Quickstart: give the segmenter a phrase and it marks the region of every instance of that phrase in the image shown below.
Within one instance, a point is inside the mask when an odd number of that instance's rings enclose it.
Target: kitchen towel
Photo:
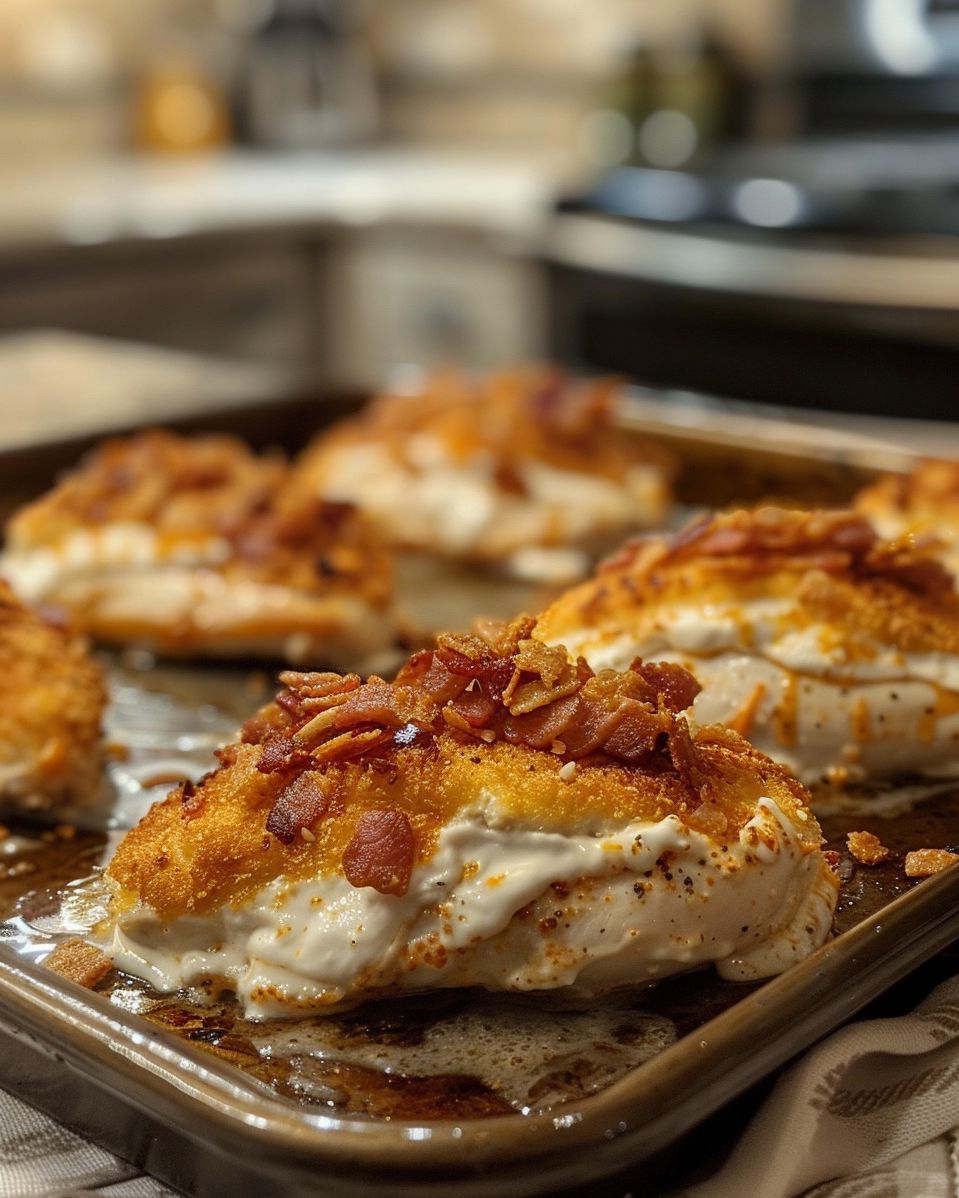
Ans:
[[[75,1195],[101,1195],[105,1198],[179,1198],[173,1191],[102,1149],[90,1143],[10,1094],[0,1091],[0,1198],[71,1198]]]
[[[905,1016],[854,1023],[829,1037],[783,1074],[722,1167],[710,1180],[673,1195],[677,1198],[795,1198],[959,1198],[959,976],[940,984],[913,1012]]]

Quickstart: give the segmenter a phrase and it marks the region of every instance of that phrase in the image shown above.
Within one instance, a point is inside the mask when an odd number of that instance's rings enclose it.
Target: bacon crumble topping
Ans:
[[[363,683],[356,675],[286,671],[280,677],[286,687],[273,704],[244,725],[242,740],[261,747],[257,768],[261,774],[289,773],[291,780],[276,794],[265,827],[286,846],[332,811],[323,779],[330,766],[359,760],[365,768],[385,769],[388,751],[414,745],[427,748],[444,735],[488,743],[498,740],[545,752],[565,764],[593,760],[677,773],[693,797],[700,791],[696,751],[686,725],[677,715],[692,703],[700,685],[679,665],[634,663],[630,671],[594,673],[582,659],[571,663],[564,650],[529,639],[535,621],[524,616],[510,625],[487,625],[481,634],[443,634],[434,649],[414,653],[391,683],[375,676]],[[364,813],[343,856],[343,867],[352,885],[370,885],[384,893],[405,894],[415,849],[413,833],[405,814],[390,809]]]
[[[343,862],[345,876],[353,887],[372,887],[380,893],[401,896],[407,893],[415,857],[415,839],[409,820],[403,812],[378,809],[362,813],[353,837],[344,851]]]
[[[889,578],[919,593],[940,594],[954,591],[953,581],[947,570],[921,546],[911,543],[883,543],[864,515],[849,511],[823,511],[797,512],[768,507],[700,517],[671,538],[633,538],[599,568],[601,576],[642,564],[647,574],[663,564],[695,559],[709,559],[731,572],[771,572],[789,564],[827,573],[849,573],[862,577]]]

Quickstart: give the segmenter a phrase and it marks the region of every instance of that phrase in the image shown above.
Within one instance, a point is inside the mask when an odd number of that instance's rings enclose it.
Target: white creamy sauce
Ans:
[[[511,572],[534,581],[581,577],[586,559],[570,551],[567,543],[583,541],[593,533],[645,525],[661,513],[664,498],[661,477],[655,466],[632,467],[623,483],[586,473],[564,470],[532,460],[519,460],[515,471],[527,494],[514,494],[496,484],[496,460],[487,453],[477,453],[464,462],[452,459],[442,442],[423,433],[408,440],[404,451],[413,468],[408,468],[385,447],[375,444],[343,446],[327,463],[323,491],[327,498],[355,503],[371,513],[390,539],[451,555],[502,558]]]
[[[166,647],[180,639],[189,644],[201,641],[206,652],[224,655],[246,654],[282,657],[293,662],[327,661],[364,669],[395,664],[389,648],[393,640],[391,622],[359,596],[342,593],[322,595],[255,580],[227,579],[215,569],[231,556],[229,542],[217,537],[179,541],[132,522],[72,533],[56,548],[14,549],[0,557],[0,572],[27,603],[54,602],[83,613],[105,635],[110,626],[138,628],[137,643]]]
[[[162,564],[185,567],[216,566],[228,559],[231,552],[229,543],[221,537],[191,538],[178,542],[157,532],[145,524],[129,522],[73,531],[54,547],[14,545],[0,556],[0,572],[27,603],[44,602],[67,581],[94,577],[102,579],[111,570],[124,571],[132,567],[148,567]]]
[[[405,990],[474,985],[499,990],[532,990],[571,987],[588,995],[715,962],[723,976],[745,978],[777,973],[826,939],[836,898],[836,884],[820,853],[802,845],[798,831],[771,800],[763,798],[739,838],[724,846],[670,816],[658,823],[636,822],[608,836],[591,837],[492,827],[476,815],[446,826],[431,861],[415,868],[407,894],[399,898],[352,886],[339,874],[292,883],[279,878],[239,907],[226,907],[207,917],[183,917],[167,925],[143,907],[118,918],[105,944],[117,966],[166,991],[197,985],[211,977],[236,990],[249,1018],[283,1017],[357,1001],[382,988]]]
[[[697,725],[735,722],[749,709],[751,716],[740,728],[757,748],[789,766],[808,786],[838,773],[853,782],[915,772],[934,775],[959,772],[959,656],[945,653],[906,653],[875,641],[867,653],[848,656],[827,627],[817,625],[789,630],[791,607],[788,599],[731,605],[684,606],[657,611],[654,623],[643,611],[643,627],[610,635],[601,628],[576,630],[562,638],[570,652],[584,655],[594,669],[626,669],[635,657],[678,662],[690,669],[704,687],[691,712]],[[942,701],[942,692],[955,692],[955,707]]]

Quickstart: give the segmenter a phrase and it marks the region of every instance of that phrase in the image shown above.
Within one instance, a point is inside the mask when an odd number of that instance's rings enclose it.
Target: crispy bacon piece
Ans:
[[[330,672],[309,672],[283,671],[280,675],[280,681],[294,690],[303,705],[313,704],[317,711],[325,705],[332,705],[361,686],[361,678],[355,673],[341,674]]]
[[[336,710],[332,726],[338,731],[344,731],[361,724],[375,724],[391,728],[399,728],[411,720],[417,706],[415,699],[409,688],[396,686],[374,677],[352,695]]]
[[[415,857],[415,838],[410,822],[404,813],[389,809],[375,809],[361,814],[353,837],[343,852],[344,875],[353,887],[371,887],[381,893],[399,896],[405,895],[408,889]]]
[[[497,701],[488,694],[480,685],[476,685],[473,690],[466,689],[453,701],[452,705],[456,712],[465,719],[472,728],[481,728],[486,726],[494,716],[498,706]]]
[[[461,679],[461,690],[473,680],[481,680],[486,683],[490,694],[497,698],[502,695],[509,685],[515,669],[515,664],[511,656],[497,653],[495,649],[479,636],[468,634],[441,634],[437,640],[437,648],[434,652],[435,663],[443,667],[452,676],[448,686],[452,687],[454,680]],[[447,697],[454,697],[458,690]],[[516,641],[512,645],[515,653]]]
[[[306,772],[293,779],[277,796],[266,820],[266,830],[286,845],[293,843],[303,829],[309,829],[327,813],[329,800],[319,781],[319,777],[314,772]]]
[[[258,771],[266,774],[287,770],[294,770],[307,764],[310,760],[310,754],[291,737],[280,735],[267,741],[257,764]]]
[[[702,688],[696,678],[687,670],[672,663],[643,663],[638,657],[629,668],[648,683],[654,694],[668,711],[678,713],[690,707]]]
[[[600,567],[599,577],[618,576],[624,585],[637,586],[663,568],[694,560],[711,562],[716,570],[756,573],[776,571],[791,561],[830,574],[848,573],[861,578],[887,578],[919,594],[941,596],[953,590],[953,581],[947,570],[934,558],[934,545],[916,542],[883,544],[864,514],[846,511],[800,512],[767,507],[698,518],[671,538],[637,538],[630,541]]]
[[[674,723],[665,713],[658,712],[636,699],[626,699],[617,710],[618,724],[614,731],[606,737],[603,748],[607,754],[622,761],[639,763],[667,743]]]
[[[508,719],[504,726],[504,736],[512,743],[524,744],[534,749],[548,749],[554,741],[561,740],[567,728],[574,724],[581,707],[579,694],[572,694],[527,714]]]
[[[864,563],[864,572],[893,579],[910,590],[921,595],[949,594],[955,587],[953,578],[942,562],[931,556],[926,556],[913,545],[890,544],[877,546]]]
[[[407,685],[417,687],[428,700],[441,705],[460,694],[469,684],[470,679],[465,676],[451,673],[439,658],[435,650],[422,650],[411,657],[398,673],[395,680],[395,685]]]

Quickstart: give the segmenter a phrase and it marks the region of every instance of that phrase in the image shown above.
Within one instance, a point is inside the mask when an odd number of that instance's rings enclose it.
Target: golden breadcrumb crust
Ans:
[[[829,626],[854,657],[857,643],[880,642],[907,652],[959,652],[959,598],[948,575],[927,551],[906,545],[881,543],[863,517],[845,512],[796,512],[763,507],[755,511],[740,511],[697,522],[674,538],[658,537],[631,543],[591,579],[560,596],[541,616],[532,636],[552,644],[568,638],[580,644],[584,634],[592,644],[627,632],[640,636],[654,630],[664,610],[677,606],[743,605],[743,644],[749,645],[747,602],[772,599],[790,600],[789,625],[792,630],[813,624]]]
[[[53,544],[78,527],[125,522],[145,523],[159,532],[184,535],[230,530],[266,504],[285,478],[286,464],[280,456],[256,457],[240,439],[226,435],[184,436],[158,428],[127,437],[105,440],[76,467],[67,473],[52,491],[17,514],[10,523],[11,539],[36,544]]]
[[[496,819],[508,827],[569,833],[603,834],[634,820],[658,821],[673,813],[720,842],[736,838],[763,795],[772,798],[791,820],[805,807],[803,787],[784,769],[756,751],[734,733],[717,727],[701,731],[695,742],[707,772],[710,799],[694,806],[676,776],[656,775],[610,763],[580,766],[569,783],[558,779],[564,761],[551,754],[507,744],[467,743],[453,733],[440,736],[435,751],[413,747],[396,751],[387,770],[349,762],[340,768],[331,813],[311,827],[312,840],[299,837],[287,846],[266,831],[266,820],[285,779],[257,772],[258,747],[247,745],[238,748],[235,762],[207,777],[197,792],[203,796],[199,815],[186,815],[180,789],[160,803],[124,838],[107,872],[117,889],[119,911],[142,901],[165,919],[240,904],[278,876],[292,881],[341,871],[340,860],[363,812],[386,808],[407,814],[416,839],[418,862],[430,859],[440,830],[456,816],[487,808],[489,794],[495,795]],[[805,822],[810,846],[819,846],[819,828],[810,814]]]
[[[667,451],[615,429],[611,417],[612,400],[619,383],[609,378],[574,384],[553,367],[527,367],[496,373],[477,384],[452,371],[430,377],[422,389],[412,393],[387,393],[376,397],[358,417],[341,422],[319,437],[301,456],[298,468],[314,485],[323,486],[328,456],[349,445],[376,442],[388,447],[398,460],[410,465],[407,453],[411,437],[425,432],[443,444],[454,461],[464,462],[480,454],[495,460],[497,482],[507,492],[523,485],[510,471],[521,461],[530,459],[563,469],[622,481],[631,468],[643,464],[656,466],[663,475],[663,506],[668,498],[668,482],[675,471],[675,461]]]
[[[922,462],[906,475],[886,474],[859,491],[854,502],[855,509],[883,526],[890,525],[900,534],[929,534],[934,537],[943,536],[951,541],[959,528],[959,461],[930,459]]]
[[[69,799],[82,802],[97,790],[101,768],[100,729],[107,696],[102,672],[76,639],[49,625],[18,603],[7,585],[0,580],[0,795],[40,807]]]

